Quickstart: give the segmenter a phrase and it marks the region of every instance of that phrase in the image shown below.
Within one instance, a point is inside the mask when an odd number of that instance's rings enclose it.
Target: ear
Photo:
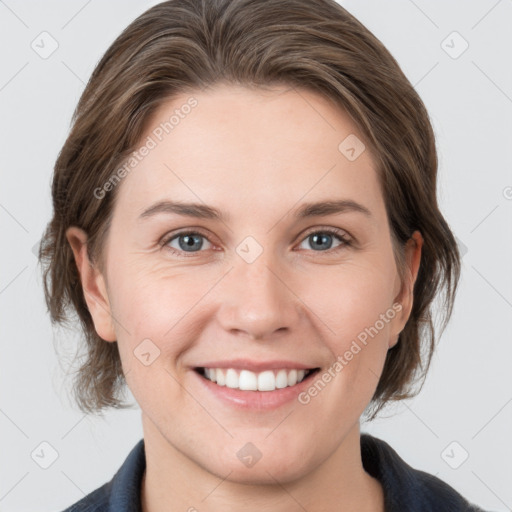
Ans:
[[[87,251],[87,235],[82,229],[73,226],[67,229],[66,233],[66,237],[72,249],[79,274],[84,293],[84,297],[92,317],[97,334],[106,341],[116,341],[117,337],[114,328],[105,280],[102,274],[94,265],[90,260]]]
[[[407,242],[405,248],[405,260],[406,268],[403,282],[400,282],[400,277],[397,278],[397,282],[400,289],[394,300],[394,304],[400,304],[401,308],[395,319],[390,337],[390,341],[389,348],[392,348],[398,341],[399,334],[405,326],[412,310],[414,296],[413,293],[414,285],[416,281],[420,265],[421,255],[423,243],[422,235],[419,231],[415,231]]]

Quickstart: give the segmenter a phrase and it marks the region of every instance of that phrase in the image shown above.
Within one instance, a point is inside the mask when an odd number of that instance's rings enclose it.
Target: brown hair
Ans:
[[[79,370],[73,388],[76,400],[83,412],[99,412],[106,407],[127,407],[119,398],[125,382],[116,342],[106,342],[97,335],[86,303],[74,257],[65,235],[68,226],[78,226],[88,234],[88,254],[101,267],[102,246],[109,227],[117,188],[97,200],[94,191],[103,186],[124,163],[142,137],[149,118],[162,103],[178,93],[197,90],[221,82],[253,87],[284,85],[316,91],[346,111],[358,127],[377,164],[399,269],[403,278],[403,248],[415,229],[420,231],[424,240],[420,267],[415,286],[412,312],[397,344],[388,351],[383,372],[370,405],[374,408],[373,417],[387,401],[414,396],[416,382],[422,384],[430,363],[435,344],[433,301],[443,290],[441,331],[451,314],[460,271],[460,258],[455,239],[438,208],[436,194],[437,157],[433,130],[425,106],[391,54],[361,23],[333,0],[171,0],[152,7],[130,24],[111,45],[96,67],[74,111],[72,128],[55,164],[52,190],[54,214],[43,236],[39,256],[43,265],[45,297],[53,323],[69,323],[74,312],[78,316],[86,341],[86,359]]]

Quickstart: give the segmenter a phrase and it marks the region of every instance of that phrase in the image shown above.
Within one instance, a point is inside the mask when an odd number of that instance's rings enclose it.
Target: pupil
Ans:
[[[325,234],[320,235],[316,234],[314,234],[313,236],[312,234],[313,244],[317,244],[321,245],[323,241],[323,243],[327,243],[328,245],[327,247],[323,247],[324,249],[328,249],[331,247],[332,243],[332,239],[331,235]],[[319,242],[320,239],[320,244]]]
[[[194,248],[194,243],[197,243],[198,247],[196,248],[199,249],[202,247],[202,240],[201,240],[199,235],[194,235],[192,236],[186,235],[179,237],[179,244],[182,249],[186,251],[192,248]]]

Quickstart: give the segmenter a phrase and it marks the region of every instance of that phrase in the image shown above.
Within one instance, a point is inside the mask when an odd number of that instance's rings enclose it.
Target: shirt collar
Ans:
[[[146,467],[146,463],[144,445],[144,439],[141,439],[131,451],[123,464],[114,476],[111,482],[111,490],[109,502],[109,512],[142,512],[141,501],[141,490],[142,478]]]
[[[483,510],[469,503],[464,497],[442,480],[428,473],[415,469],[408,465],[388,443],[371,435],[362,433],[360,439],[362,464],[367,473],[379,480],[383,488],[386,512],[401,512],[405,510],[409,512],[422,512],[431,510],[457,512],[484,512]]]

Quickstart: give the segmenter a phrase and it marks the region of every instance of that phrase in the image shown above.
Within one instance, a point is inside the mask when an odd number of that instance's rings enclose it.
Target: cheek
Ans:
[[[385,269],[368,261],[361,264],[352,263],[344,265],[327,267],[316,273],[313,278],[306,278],[300,291],[301,297],[314,313],[324,324],[327,337],[335,344],[338,351],[346,348],[352,340],[360,337],[364,342],[364,333],[376,325],[380,338],[385,337],[397,313],[393,308],[394,290],[394,275],[391,269]]]
[[[315,277],[315,287],[309,286],[303,289],[304,301],[322,321],[324,340],[330,351],[333,363],[330,369],[330,376],[325,375],[325,379],[331,379],[337,392],[330,396],[334,400],[340,396],[352,403],[351,407],[362,411],[367,402],[372,396],[382,371],[390,341],[390,332],[398,317],[397,306],[393,307],[394,291],[394,273],[376,264],[357,265],[352,264],[336,269],[326,269],[323,275],[319,272]]]
[[[169,397],[177,408],[182,405],[179,386],[174,379],[176,375],[174,365],[198,336],[200,331],[200,323],[196,321],[198,308],[193,305],[209,290],[206,282],[202,286],[186,272],[163,272],[161,268],[140,265],[135,262],[124,262],[119,259],[112,273],[111,286],[115,291],[112,303],[112,310],[117,322],[118,346],[127,383],[137,402],[149,410],[158,410],[161,405],[160,401],[163,396]]]
[[[206,294],[211,285],[211,278],[203,274],[199,279],[194,269],[172,269],[162,265],[152,265],[141,266],[140,264],[119,262],[113,274],[112,285],[115,297],[113,308],[118,319],[123,321],[130,326],[129,330],[139,335],[150,336],[160,339],[165,337],[187,314],[198,300]]]
[[[121,257],[112,271],[111,287],[114,294],[112,305],[117,324],[118,345],[123,366],[129,386],[138,400],[144,401],[151,398],[147,396],[148,390],[157,389],[173,394],[179,395],[179,389],[168,372],[181,374],[181,358],[198,340],[212,317],[211,303],[205,300],[213,285],[222,275],[218,269],[211,267],[206,271],[196,267],[171,268],[169,264],[143,265],[140,259],[123,262]]]

